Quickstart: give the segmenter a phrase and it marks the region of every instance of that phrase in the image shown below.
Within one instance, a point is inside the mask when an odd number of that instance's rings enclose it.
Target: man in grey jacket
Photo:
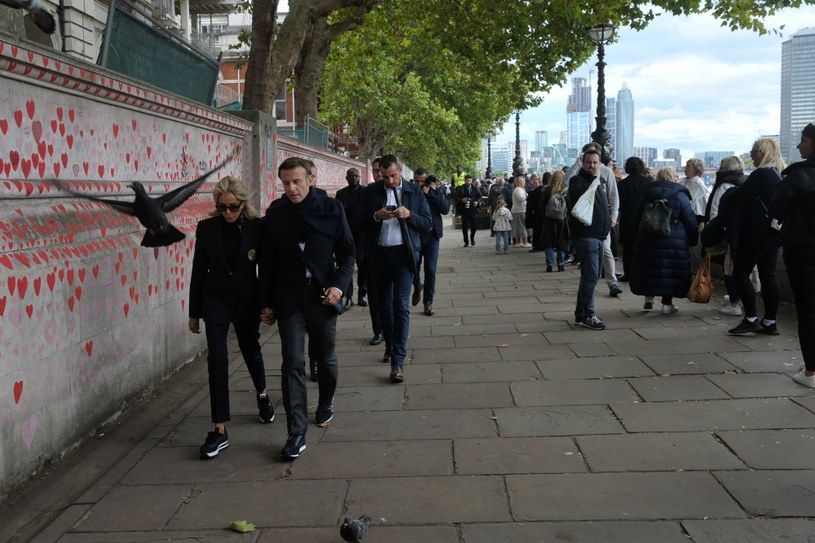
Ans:
[[[601,187],[606,195],[608,201],[610,217],[610,227],[615,228],[619,211],[619,196],[616,179],[612,169],[602,164],[600,164],[600,173]],[[615,260],[611,248],[611,236],[610,231],[603,244],[603,266],[610,296],[616,296],[623,292],[617,280]],[[564,178],[564,184],[568,186],[570,179],[581,169],[583,156],[588,149],[595,149],[599,154],[604,150],[595,142],[591,142],[583,146],[581,154],[575,163],[566,172]]]

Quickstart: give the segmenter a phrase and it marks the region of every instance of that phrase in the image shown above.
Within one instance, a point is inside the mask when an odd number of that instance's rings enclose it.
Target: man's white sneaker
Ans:
[[[732,316],[742,316],[743,313],[740,305],[734,306],[727,304],[717,309],[720,314]]]
[[[672,305],[662,305],[661,313],[664,315],[672,314],[677,312],[679,308],[675,305],[671,304]]]
[[[811,376],[806,376],[805,369],[801,369],[799,372],[791,376],[794,381],[804,386],[811,388],[815,388],[815,375]]]

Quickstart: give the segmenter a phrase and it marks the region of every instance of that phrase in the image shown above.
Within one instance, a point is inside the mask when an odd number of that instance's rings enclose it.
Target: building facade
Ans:
[[[576,77],[572,79],[572,92],[568,99],[566,112],[567,114],[567,146],[571,149],[579,149],[591,140],[591,88],[587,83],[586,78]]]
[[[616,103],[614,151],[615,160],[617,164],[622,166],[626,159],[634,155],[634,103],[631,92],[625,82],[622,87],[617,93]]]
[[[800,138],[801,131],[808,123],[815,122],[815,72],[812,68],[812,60],[815,56],[815,28],[808,28],[799,31],[782,44],[780,123],[780,144],[783,157],[790,163],[802,160],[796,148]]]

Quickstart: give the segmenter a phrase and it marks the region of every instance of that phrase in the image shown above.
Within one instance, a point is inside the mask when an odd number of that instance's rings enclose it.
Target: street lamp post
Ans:
[[[606,129],[606,105],[605,90],[604,69],[605,65],[604,58],[604,49],[606,44],[610,43],[614,36],[615,26],[612,24],[603,24],[598,26],[588,29],[588,33],[598,48],[598,61],[596,65],[598,68],[598,91],[596,125],[596,129],[591,135],[594,142],[598,143],[602,147],[604,155],[612,156],[612,146],[610,133]]]
[[[516,111],[516,121],[515,150],[515,156],[512,163],[513,169],[513,176],[515,177],[523,175],[523,160],[521,156],[520,141],[519,131],[520,123],[520,111]]]

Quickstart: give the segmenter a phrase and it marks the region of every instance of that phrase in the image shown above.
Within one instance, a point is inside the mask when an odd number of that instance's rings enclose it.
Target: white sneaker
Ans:
[[[815,388],[815,375],[811,376],[806,376],[805,369],[801,369],[799,372],[791,376],[794,381],[804,386],[811,388]]]
[[[661,313],[664,315],[672,314],[677,312],[679,308],[675,305],[671,304],[672,305],[662,305]]]
[[[734,306],[727,304],[717,309],[720,314],[734,316],[742,316],[742,310],[740,305]]]
[[[725,294],[723,298],[725,304],[729,304],[730,303],[730,299],[729,295]]]

